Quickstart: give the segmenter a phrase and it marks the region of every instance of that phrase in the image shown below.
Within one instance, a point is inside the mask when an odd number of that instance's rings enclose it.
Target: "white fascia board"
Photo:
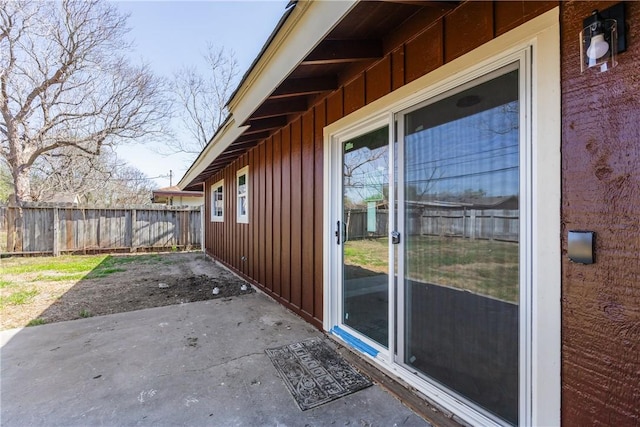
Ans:
[[[249,127],[247,126],[237,126],[236,122],[232,117],[225,125],[223,129],[214,136],[191,166],[177,185],[182,190],[201,173],[206,168]]]
[[[304,0],[299,1],[283,26],[245,79],[234,97],[229,103],[229,108],[238,123],[244,123],[253,112],[324,38],[351,9],[358,0],[332,1],[322,1]]]

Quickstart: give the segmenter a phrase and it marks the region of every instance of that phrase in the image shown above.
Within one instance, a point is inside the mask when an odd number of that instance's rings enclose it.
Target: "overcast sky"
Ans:
[[[115,3],[123,12],[131,14],[128,23],[131,30],[129,37],[135,42],[135,50],[132,54],[136,61],[143,61],[149,64],[156,74],[169,78],[174,71],[185,65],[202,66],[201,57],[209,42],[235,51],[242,76],[249,67],[284,13],[288,0],[240,1],[124,1]],[[166,157],[156,154],[151,147],[139,145],[118,147],[118,156],[143,172],[149,177],[167,176],[154,180],[158,187],[169,186],[168,170],[173,170],[173,185],[177,183],[190,165],[193,159],[177,156]]]

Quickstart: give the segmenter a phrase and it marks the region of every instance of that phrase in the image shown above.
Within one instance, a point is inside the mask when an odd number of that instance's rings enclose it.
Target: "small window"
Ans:
[[[248,201],[249,193],[248,186],[249,178],[248,165],[237,172],[237,223],[249,223]]]
[[[220,180],[215,184],[211,188],[211,222],[224,222],[224,180]]]

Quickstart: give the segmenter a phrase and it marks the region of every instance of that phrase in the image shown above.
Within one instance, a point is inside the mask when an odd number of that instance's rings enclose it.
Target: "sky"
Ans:
[[[133,62],[146,62],[157,76],[170,78],[174,72],[183,66],[202,66],[201,58],[208,42],[234,51],[239,64],[240,76],[244,74],[258,54],[284,13],[288,0],[237,1],[119,1],[114,3],[122,12],[130,14],[128,25],[131,29],[128,37],[135,43],[131,56]],[[161,156],[149,145],[130,144],[117,147],[118,156],[153,179],[158,188],[169,186],[169,170],[173,171],[173,186],[178,183],[194,159],[181,156]]]

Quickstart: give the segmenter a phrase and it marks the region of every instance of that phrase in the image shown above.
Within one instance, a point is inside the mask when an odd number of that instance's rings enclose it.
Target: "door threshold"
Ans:
[[[338,353],[357,369],[365,374],[384,389],[394,396],[410,409],[434,426],[441,427],[463,427],[468,425],[451,413],[430,402],[428,398],[413,387],[404,383],[397,378],[385,372],[379,367],[372,363],[355,350],[347,346],[335,336],[328,334],[336,346]]]

